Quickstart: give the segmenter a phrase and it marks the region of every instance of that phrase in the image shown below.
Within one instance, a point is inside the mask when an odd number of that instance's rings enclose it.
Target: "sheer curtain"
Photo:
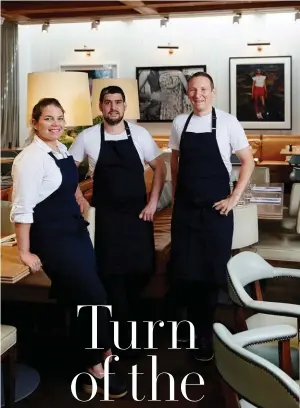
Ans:
[[[18,62],[18,27],[16,23],[4,21],[1,27],[1,147],[3,148],[19,146],[19,85]]]

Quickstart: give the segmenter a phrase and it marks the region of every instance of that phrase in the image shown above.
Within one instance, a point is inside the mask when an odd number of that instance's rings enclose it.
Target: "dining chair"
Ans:
[[[257,254],[249,251],[245,251],[238,254],[231,258],[227,265],[228,291],[231,299],[235,305],[235,314],[237,331],[248,330],[280,324],[288,324],[298,330],[298,320],[300,317],[300,305],[284,303],[264,301],[259,280],[272,279],[280,277],[287,277],[296,279],[300,279],[300,269],[293,269],[274,267]],[[295,377],[299,375],[299,361],[298,338],[294,338],[290,348],[289,343],[283,343],[283,348],[278,351],[278,344],[262,345],[254,346],[255,353],[263,356],[277,365],[280,365],[286,372]],[[248,284],[254,284],[254,291],[256,299],[253,299],[245,289]],[[255,313],[246,320],[245,316],[245,308]]]
[[[15,399],[16,366],[15,368],[16,351],[17,331],[16,327],[1,324],[1,366],[3,371],[2,373],[3,387],[4,407],[9,408],[13,407]]]
[[[273,341],[288,341],[297,334],[296,329],[290,326],[282,325],[251,330],[233,335],[229,331],[225,326],[217,322],[213,326],[213,341],[216,367],[221,377],[221,384],[226,408],[299,408],[300,396],[300,385],[283,371],[267,360],[255,354],[249,350],[249,345]]]

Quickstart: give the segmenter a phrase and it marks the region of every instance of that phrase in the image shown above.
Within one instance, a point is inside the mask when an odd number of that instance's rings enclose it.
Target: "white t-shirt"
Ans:
[[[83,131],[78,135],[69,150],[69,152],[77,162],[81,162],[88,156],[90,172],[93,172],[99,156],[101,143],[100,125],[98,124]],[[138,153],[143,166],[161,155],[161,152],[151,135],[145,128],[128,122],[132,139]],[[116,135],[112,135],[105,132],[104,136],[106,141],[117,141],[127,139],[126,130],[120,134]]]
[[[221,110],[215,109],[217,118],[216,135],[219,150],[224,163],[230,175],[232,169],[232,165],[230,159],[233,151],[238,151],[247,147],[249,144],[247,137],[242,126],[235,116]],[[176,117],[173,122],[171,130],[171,134],[169,143],[169,147],[174,150],[180,150],[180,140],[183,129],[189,115],[187,114],[183,114]],[[189,132],[202,133],[211,132],[212,130],[212,113],[204,116],[199,116],[193,115],[189,123],[187,130]],[[201,134],[199,136],[201,139]]]
[[[264,87],[264,83],[265,83],[266,76],[259,75],[261,76],[256,76],[252,78],[255,82],[255,86],[258,87]]]

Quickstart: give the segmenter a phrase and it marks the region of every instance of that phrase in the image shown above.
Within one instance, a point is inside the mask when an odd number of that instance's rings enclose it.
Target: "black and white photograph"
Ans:
[[[140,122],[171,122],[177,115],[190,112],[192,108],[187,95],[187,81],[195,72],[206,72],[206,65],[195,65],[193,66],[180,66],[158,67],[140,67],[136,68],[136,76],[138,83],[140,115]]]
[[[291,57],[261,57],[239,58],[230,58],[230,110],[243,125],[247,129],[291,129]]]

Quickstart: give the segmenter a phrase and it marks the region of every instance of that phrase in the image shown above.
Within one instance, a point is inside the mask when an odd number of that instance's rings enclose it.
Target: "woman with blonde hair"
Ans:
[[[106,295],[97,272],[96,262],[94,252],[85,221],[82,216],[75,195],[78,184],[78,171],[73,157],[69,155],[65,146],[58,141],[65,127],[64,110],[59,101],[53,98],[46,98],[41,100],[34,106],[32,114],[32,123],[34,134],[29,145],[16,157],[12,168],[13,186],[11,221],[15,223],[15,228],[20,259],[34,273],[39,271],[41,266],[52,282],[51,295],[75,312],[78,305],[106,305]],[[99,392],[104,393],[104,381],[103,362],[111,353],[111,343],[108,331],[108,316],[106,307],[98,307],[97,325],[98,323],[97,344],[98,349],[86,349],[92,346],[92,328],[91,307],[84,307],[80,311],[76,320],[76,340],[82,352],[82,361],[85,370],[95,378]],[[126,388],[115,376],[111,376],[109,383],[109,393],[115,398],[124,396],[127,392]],[[88,382],[82,386],[88,393],[91,389],[91,380],[86,376]]]

